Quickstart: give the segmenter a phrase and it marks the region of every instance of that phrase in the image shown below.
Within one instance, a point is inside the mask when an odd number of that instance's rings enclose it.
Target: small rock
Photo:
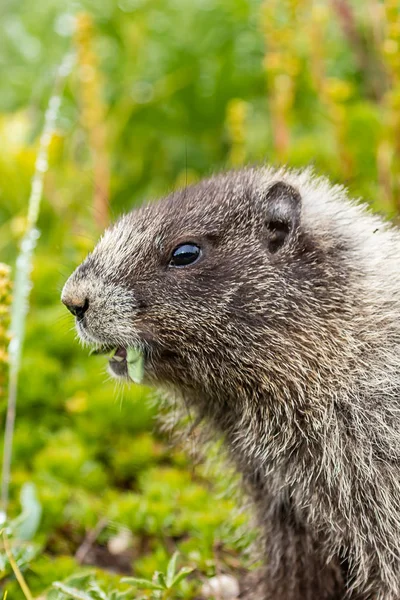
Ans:
[[[239,586],[237,580],[231,575],[221,575],[210,578],[202,587],[201,592],[204,598],[215,598],[218,600],[233,600],[239,597]]]
[[[109,539],[107,545],[108,549],[111,554],[116,555],[120,554],[127,550],[132,543],[132,535],[128,529],[122,529],[117,535]]]

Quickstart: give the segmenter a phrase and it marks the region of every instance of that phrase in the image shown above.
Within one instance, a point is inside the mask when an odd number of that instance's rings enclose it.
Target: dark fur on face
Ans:
[[[248,584],[243,597],[256,600],[357,600],[398,600],[400,596],[400,308],[400,234],[350,200],[343,189],[307,172],[276,171],[268,168],[237,171],[217,176],[126,215],[106,232],[94,250],[69,279],[63,291],[63,301],[70,306],[87,306],[78,319],[78,330],[84,341],[111,347],[140,347],[145,355],[145,378],[149,383],[174,389],[225,438],[227,447],[253,498],[258,520],[265,535],[266,570],[256,583]],[[175,248],[189,243],[201,249],[201,256],[191,264],[178,268],[170,263]],[[128,376],[123,362],[113,372]]]

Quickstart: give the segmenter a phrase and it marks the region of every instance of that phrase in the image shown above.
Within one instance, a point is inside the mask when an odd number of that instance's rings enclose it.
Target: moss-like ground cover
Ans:
[[[309,164],[364,197],[374,209],[395,217],[399,207],[399,177],[400,19],[398,2],[364,2],[344,2],[349,11],[334,11],[339,3],[242,0],[105,0],[101,2],[46,0],[36,3],[11,0],[0,8],[0,258],[14,269],[18,246],[26,226],[27,204],[39,136],[56,69],[68,47],[75,47],[78,59],[64,93],[60,115],[50,148],[50,161],[39,224],[41,234],[34,260],[33,283],[20,381],[13,453],[9,538],[0,549],[0,589],[12,600],[25,598],[9,558],[11,551],[33,597],[44,599],[197,598],[203,579],[218,572],[237,572],[249,566],[245,550],[252,536],[245,513],[235,510],[235,482],[223,476],[216,459],[211,473],[202,463],[194,465],[185,448],[172,446],[156,427],[158,404],[151,400],[152,392],[139,386],[119,387],[107,378],[104,357],[92,357],[76,342],[72,320],[58,300],[65,278],[93,246],[108,215],[111,219],[146,199],[156,197],[218,169],[247,162],[284,162],[296,167]],[[154,589],[147,591],[144,583],[120,582],[123,576],[151,579]],[[5,418],[6,400],[3,389],[0,399],[0,426]],[[193,570],[174,581],[181,567]],[[176,567],[170,560],[179,551]]]

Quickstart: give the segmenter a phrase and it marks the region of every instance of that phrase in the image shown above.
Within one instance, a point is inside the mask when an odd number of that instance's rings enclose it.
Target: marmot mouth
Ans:
[[[127,349],[122,347],[117,347],[114,352],[114,353],[110,358],[110,362],[116,362],[120,363],[125,361],[126,363],[127,359]]]
[[[109,358],[109,369],[114,376],[121,377],[128,379],[127,351],[126,348],[121,347],[117,347],[112,350],[113,354]]]
[[[109,361],[109,367],[112,375],[132,380],[136,383],[142,383],[144,372],[144,354],[142,350],[136,347],[130,347],[126,348],[121,346],[114,348],[116,347],[103,346],[92,351],[91,354],[110,354]]]

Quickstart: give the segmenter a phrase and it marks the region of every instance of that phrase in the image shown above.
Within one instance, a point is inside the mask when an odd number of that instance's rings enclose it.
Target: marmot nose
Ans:
[[[71,301],[63,301],[68,310],[79,320],[81,320],[89,307],[89,301],[86,297],[83,303],[71,303]]]

